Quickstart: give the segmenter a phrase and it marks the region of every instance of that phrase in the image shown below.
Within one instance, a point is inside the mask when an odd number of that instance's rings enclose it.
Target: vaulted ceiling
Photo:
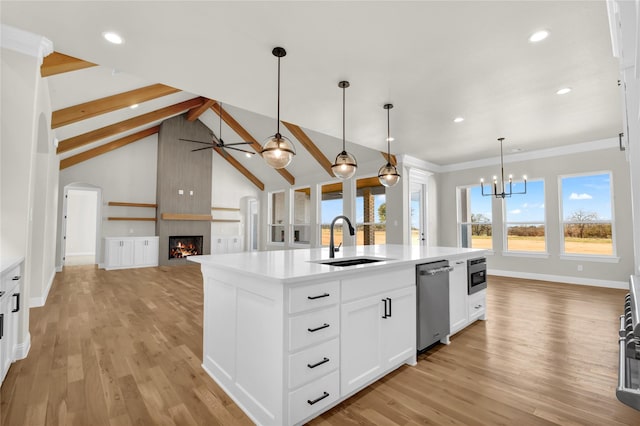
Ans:
[[[220,101],[235,120],[259,142],[275,132],[276,62],[270,51],[275,46],[284,46],[289,53],[282,60],[282,120],[299,126],[330,162],[337,153],[342,135],[340,80],[350,80],[351,86],[347,91],[347,138],[359,161],[382,161],[379,151],[386,151],[386,114],[381,105],[390,102],[396,105],[391,114],[392,151],[443,165],[495,156],[498,150],[497,137],[505,136],[505,153],[517,150],[527,151],[613,137],[621,131],[620,100],[616,59],[612,58],[605,2],[581,1],[364,2],[1,2],[2,22],[52,39],[56,51],[101,65],[48,77],[55,111],[159,83],[180,90],[160,97],[140,102],[137,109],[122,108],[55,128],[61,141],[131,120],[146,114],[150,121],[62,154],[65,158],[157,125],[162,120],[151,113],[186,101],[184,111],[198,106],[187,104],[192,99]],[[324,167],[304,148],[295,127],[281,126],[283,133],[295,141],[299,155],[287,170],[292,176],[308,173],[309,163],[321,173]],[[258,159],[236,158],[256,176],[271,180],[274,173]],[[101,38],[102,31],[118,31],[126,40],[121,46],[110,45]],[[217,129],[218,115],[209,107],[199,117],[209,128]],[[221,131],[226,142],[240,141],[244,137],[226,124]],[[527,38],[538,29],[547,29],[551,35],[541,43],[530,43]],[[562,96],[555,93],[562,86],[573,90]],[[466,118],[461,124],[452,122],[457,115]],[[288,177],[275,175],[285,183]]]

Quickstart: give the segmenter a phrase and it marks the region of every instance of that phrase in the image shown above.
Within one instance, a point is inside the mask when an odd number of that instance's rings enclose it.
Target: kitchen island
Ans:
[[[395,245],[345,247],[330,260],[327,248],[254,252],[189,257],[189,261],[201,263],[204,284],[203,367],[256,424],[270,425],[301,424],[329,409],[403,364],[416,365],[416,264],[442,260],[465,268],[451,274],[451,305],[464,306],[466,320],[451,331],[459,330],[475,319],[484,319],[484,299],[478,304],[479,297],[484,298],[484,291],[473,295],[473,301],[466,299],[466,259],[484,255],[484,250],[441,247],[417,247]],[[327,261],[354,260],[359,263],[364,257],[371,263],[342,266],[328,266]]]

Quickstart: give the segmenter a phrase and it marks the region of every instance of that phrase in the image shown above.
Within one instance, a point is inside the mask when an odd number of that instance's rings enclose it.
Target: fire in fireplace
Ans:
[[[203,236],[169,236],[169,259],[182,258],[186,258],[187,256],[202,255]]]

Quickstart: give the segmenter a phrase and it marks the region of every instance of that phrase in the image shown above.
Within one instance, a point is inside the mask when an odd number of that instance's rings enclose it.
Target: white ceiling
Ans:
[[[350,80],[351,86],[346,92],[347,140],[377,150],[386,150],[386,112],[381,105],[390,102],[396,106],[391,111],[392,153],[409,155],[443,165],[496,156],[500,150],[496,138],[505,137],[505,154],[516,148],[527,151],[614,137],[622,130],[617,66],[611,50],[605,1],[535,1],[403,2],[399,1],[313,2],[216,2],[24,2],[0,2],[1,22],[48,37],[57,51],[105,66],[97,69],[105,81],[86,91],[76,75],[72,83],[50,76],[54,110],[103,96],[157,82],[185,90],[165,103],[169,105],[197,94],[235,106],[237,115],[244,110],[276,118],[276,60],[270,52],[274,46],[283,46],[288,54],[282,61],[282,93],[281,118],[321,134],[342,138],[342,92],[336,84],[342,79]],[[124,45],[114,46],[101,39],[102,31],[118,31],[125,39]],[[535,45],[528,41],[528,35],[543,27],[551,32],[549,38]],[[554,93],[567,85],[574,90],[562,97]],[[259,140],[275,132],[271,128],[266,134],[253,134]],[[451,120],[459,115],[466,119],[458,125]],[[60,132],[78,133],[69,126]],[[111,76],[113,67],[123,73]]]

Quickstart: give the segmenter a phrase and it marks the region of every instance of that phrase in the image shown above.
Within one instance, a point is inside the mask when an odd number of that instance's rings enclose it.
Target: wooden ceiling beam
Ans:
[[[264,183],[261,181],[232,156],[229,154],[225,155],[221,149],[214,146],[213,149],[223,158],[235,168],[262,191],[264,191]]]
[[[187,121],[192,122],[199,118],[207,109],[213,106],[216,102],[215,100],[207,99],[201,106],[197,108],[192,108],[187,115]]]
[[[56,52],[44,57],[41,67],[41,76],[45,77],[95,66],[97,64],[92,63],[73,57]]]
[[[57,149],[58,154],[69,151],[93,142],[146,125],[152,122],[166,118],[200,106],[206,101],[203,97],[198,97],[151,112],[120,122],[91,131],[77,136],[66,139],[60,142]]]
[[[158,125],[138,132],[133,134],[97,147],[73,156],[71,156],[60,161],[59,169],[62,170],[95,157],[122,147],[159,132],[160,126]]]
[[[54,129],[86,119],[144,102],[178,92],[181,90],[160,84],[152,85],[95,100],[76,105],[52,112],[52,121],[51,128]]]
[[[397,166],[397,160],[396,156],[392,154],[390,157],[386,152],[381,152],[382,155],[386,162],[387,162],[393,165],[393,166]]]
[[[327,158],[300,127],[294,124],[283,121],[281,121],[292,134],[304,147],[320,165],[331,177],[335,177],[332,170],[332,164]]]
[[[237,134],[245,141],[251,142],[251,147],[259,154],[262,152],[262,147],[252,135],[245,129],[225,110],[221,108],[217,101],[211,108],[218,116],[222,117],[223,121]],[[291,185],[295,185],[295,177],[289,173],[286,169],[282,168],[283,169],[274,169]],[[223,112],[221,116],[221,110]]]

